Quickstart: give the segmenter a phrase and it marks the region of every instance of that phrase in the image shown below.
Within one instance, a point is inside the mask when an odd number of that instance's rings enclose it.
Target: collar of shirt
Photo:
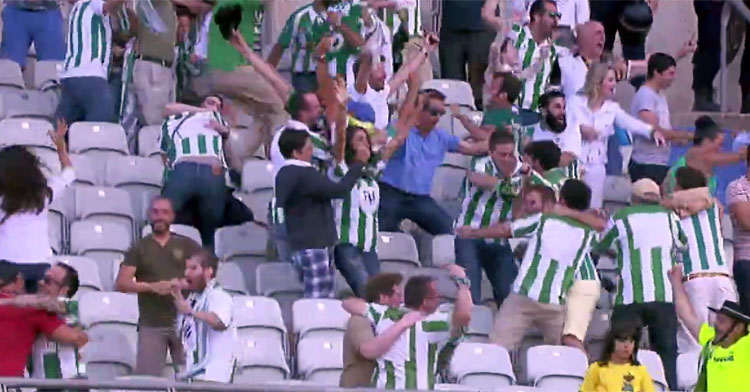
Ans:
[[[291,128],[301,130],[310,131],[309,127],[305,124],[297,120],[289,119],[286,125],[287,128]]]
[[[308,162],[295,159],[286,159],[284,165],[287,166],[311,167],[312,167],[312,164]]]

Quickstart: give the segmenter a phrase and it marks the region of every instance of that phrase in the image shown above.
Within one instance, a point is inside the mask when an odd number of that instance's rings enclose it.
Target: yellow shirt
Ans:
[[[712,347],[706,364],[707,370],[707,390],[713,392],[737,392],[750,390],[747,373],[750,372],[750,336],[746,335],[740,339],[733,345],[728,348],[724,348],[717,346]],[[700,344],[704,346],[716,336],[716,330],[705,323],[701,328],[699,335]]]
[[[652,380],[646,368],[641,365],[637,366],[630,364],[624,364],[620,365],[611,363],[601,367],[597,361],[589,367],[583,383],[579,392],[654,392],[655,390]]]

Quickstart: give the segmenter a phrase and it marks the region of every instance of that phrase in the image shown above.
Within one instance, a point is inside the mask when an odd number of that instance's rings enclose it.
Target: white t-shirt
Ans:
[[[532,137],[532,141],[538,141],[551,140],[559,147],[562,152],[568,152],[580,158],[582,146],[580,128],[572,120],[569,115],[567,121],[567,125],[564,131],[560,133],[555,133],[541,127],[541,122],[536,124]]]
[[[355,87],[352,84],[349,88],[349,94],[351,99],[358,102],[365,102],[371,105],[375,113],[375,122],[374,124],[376,129],[385,130],[387,127],[390,119],[390,115],[387,101],[390,93],[390,87],[387,83],[382,91],[377,91],[373,89],[368,85],[366,92],[362,94],[356,91]]]
[[[61,79],[75,77],[99,77],[107,80],[111,56],[112,30],[109,15],[104,13],[104,0],[79,0],[71,9],[69,17],[69,41],[67,45],[66,57],[59,75]]]
[[[0,226],[0,259],[22,264],[41,263],[53,255],[49,238],[48,203],[40,214],[36,214],[32,212],[17,213],[7,218]],[[75,172],[72,167],[65,167],[60,174],[49,179],[48,184],[52,191],[53,197],[58,197],[64,189],[75,181]],[[5,212],[0,209],[0,220],[5,219]]]
[[[671,129],[670,113],[667,99],[663,93],[659,93],[644,84],[635,94],[631,102],[630,113],[634,116],[638,117],[641,111],[650,111],[657,115],[660,126],[665,129]],[[638,163],[645,164],[667,165],[671,154],[671,150],[668,144],[665,146],[657,146],[652,139],[641,137],[634,137],[633,144],[632,160]]]
[[[566,98],[575,95],[583,88],[588,68],[582,57],[578,55],[560,55],[558,58],[558,64],[560,68],[561,78],[561,85],[562,91],[566,96]]]

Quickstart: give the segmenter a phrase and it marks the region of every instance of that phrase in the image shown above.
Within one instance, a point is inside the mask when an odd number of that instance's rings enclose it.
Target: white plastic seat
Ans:
[[[109,222],[85,221],[77,221],[72,224],[70,230],[70,246],[72,254],[88,257],[96,261],[99,268],[100,277],[104,288],[112,288],[114,272],[112,271],[113,261],[118,259],[122,259],[129,248],[131,244],[130,238],[131,232],[127,230],[121,225]]]
[[[638,352],[637,358],[640,363],[645,366],[653,381],[655,390],[658,391],[668,391],[668,388],[664,370],[662,361],[658,354],[654,351],[641,349]]]
[[[71,163],[75,172],[75,178],[74,185],[84,185],[93,186],[102,185],[102,182],[98,175],[97,171],[94,167],[94,163],[89,157],[77,154],[70,154]]]
[[[540,346],[532,347],[527,351],[526,364],[527,378],[530,383],[537,387],[549,388],[560,390],[577,390],[582,383],[588,367],[588,358],[581,350],[571,347],[542,345]]]
[[[339,336],[343,339],[343,334],[346,328],[346,324],[350,316],[342,307],[341,301],[333,299],[308,299],[296,300],[293,305],[293,319],[294,331],[300,340],[319,336],[326,337]]]
[[[510,356],[507,350],[500,346],[492,344],[463,342],[459,344],[455,351],[450,363],[450,374],[456,377],[460,384],[483,390],[492,390],[497,387],[515,384],[515,378],[510,360]]]
[[[446,105],[456,104],[476,110],[476,107],[473,93],[470,84],[464,81],[448,79],[434,79],[429,81],[425,81],[421,86],[421,90],[430,89],[438,90],[446,96]]]
[[[104,182],[109,186],[124,190],[130,195],[133,210],[138,222],[147,222],[147,210],[151,200],[160,193],[163,183],[164,166],[159,160],[133,156],[113,156],[107,161]]]
[[[269,262],[258,265],[256,273],[256,289],[258,294],[272,298],[276,300],[281,308],[283,319],[288,330],[292,330],[291,325],[293,319],[292,312],[293,303],[297,300],[303,297],[304,291],[303,285],[299,279],[296,269],[289,262]]]
[[[312,382],[319,385],[334,386],[338,386],[340,375],[343,369],[343,343],[341,339],[335,340],[317,337],[312,337],[301,341],[298,343],[297,362],[297,372],[304,380]]]
[[[454,244],[455,236],[451,234],[436,235],[432,241],[432,264],[437,267],[456,262],[455,261],[455,251]]]
[[[286,345],[287,330],[284,323],[280,306],[274,299],[260,296],[235,296],[233,299],[233,313],[237,330],[240,337],[250,334],[256,340],[261,340],[271,342],[281,347],[286,352]]]
[[[158,125],[152,125],[141,128],[138,133],[138,148],[139,156],[148,157],[158,156],[160,153],[160,148],[159,141],[162,134],[162,128]]]
[[[76,294],[78,298],[82,297],[85,293],[92,291],[104,291],[99,272],[99,268],[95,260],[84,257],[76,256],[64,255],[62,256],[56,256],[53,260],[56,262],[62,262],[72,267],[77,271],[79,280],[79,288]]]
[[[21,68],[16,62],[8,59],[0,59],[0,86],[5,88],[24,89],[25,85]]]
[[[436,169],[431,188],[430,195],[445,209],[452,218],[456,218],[460,213],[462,200],[461,193],[465,179],[466,169],[451,166],[441,165]]]
[[[250,194],[243,192],[234,192],[233,196],[242,202],[253,214],[255,222],[256,221],[268,224],[269,206],[273,196],[273,189],[263,189]]]
[[[221,227],[215,233],[215,250],[218,257],[225,262],[229,261],[237,263],[244,275],[247,289],[250,294],[258,294],[260,292],[256,284],[256,276],[258,266],[267,262],[266,257],[266,249],[268,238],[268,232],[263,228],[251,223],[241,225]]]
[[[416,269],[421,267],[416,243],[413,238],[409,234],[393,232],[380,232],[378,236],[377,252],[381,265],[382,272],[397,272],[407,274]]]
[[[101,187],[81,186],[75,188],[75,217],[79,220],[89,220],[93,219],[100,222],[112,222],[123,226],[130,234],[130,238],[133,239],[133,232],[136,222],[129,194],[125,191],[120,189],[107,187]]]
[[[129,151],[124,130],[119,124],[96,122],[76,122],[69,126],[69,147],[71,152],[89,156],[96,163],[96,167],[100,172],[100,177],[103,178],[106,167],[106,163],[109,158],[115,156],[127,156]]]
[[[238,372],[233,378],[232,384],[253,384],[255,385],[272,381],[280,381],[289,378],[290,371],[285,359],[285,355],[282,347],[271,341],[260,339],[253,335],[240,335],[239,340],[240,355],[239,356]]]
[[[489,341],[489,337],[492,331],[494,320],[494,316],[491,309],[489,307],[481,305],[473,305],[471,313],[471,318],[466,335],[467,341],[485,343]]]
[[[202,246],[202,241],[199,230],[193,226],[178,224],[170,224],[170,233],[177,234],[189,238],[194,241],[198,244]],[[141,238],[145,237],[152,233],[152,227],[149,225],[147,225],[142,228],[141,233]]]
[[[108,329],[99,329],[93,333],[89,330],[89,341],[82,349],[80,353],[82,361],[86,366],[86,375],[88,379],[95,380],[112,380],[118,377],[130,374],[135,368],[136,351],[131,345],[126,335],[120,331]]]
[[[162,375],[161,377],[150,376],[140,375],[126,375],[124,376],[119,376],[114,379],[117,381],[131,382],[131,381],[147,383],[164,383],[175,380],[174,375],[170,378]],[[126,390],[110,389],[109,392],[129,392]],[[148,390],[142,389],[141,392],[157,392],[160,390],[156,389]]]
[[[245,280],[242,272],[236,264],[231,262],[221,262],[216,273],[216,280],[227,292],[233,296],[241,295],[245,296],[249,294],[245,285]]]
[[[678,389],[686,391],[693,390],[698,380],[699,368],[698,368],[701,350],[695,350],[685,353],[679,354],[677,358],[677,377]]]
[[[70,242],[69,225],[73,215],[74,205],[73,192],[72,188],[67,188],[59,194],[53,195],[52,201],[48,207],[48,211],[49,231],[51,238],[59,238],[62,242],[60,251],[56,254],[62,254],[69,251],[69,240]]]
[[[60,99],[57,93],[53,91],[21,90],[13,88],[9,89],[0,85],[0,118],[7,118],[20,117],[44,119],[50,121],[54,121],[56,109],[59,104]]]
[[[33,83],[35,89],[43,91],[50,89],[59,87],[60,85],[59,73],[62,69],[62,64],[60,61],[46,60],[37,61],[34,67]]]
[[[42,119],[30,118],[7,118],[0,121],[0,148],[13,145],[21,145],[46,149],[54,152],[56,149],[52,142],[48,132],[55,128],[50,122]]]
[[[274,188],[273,166],[270,161],[256,160],[249,160],[244,163],[242,170],[242,190],[249,194],[259,191]]]
[[[621,176],[606,176],[604,184],[604,200],[607,201],[622,203],[626,204],[630,202],[631,189],[632,185],[629,177]]]
[[[81,296],[79,300],[79,309],[80,321],[93,341],[98,340],[99,336],[119,335],[121,339],[125,341],[129,347],[129,352],[135,353],[137,349],[137,328],[139,313],[136,295],[116,292],[89,292]]]

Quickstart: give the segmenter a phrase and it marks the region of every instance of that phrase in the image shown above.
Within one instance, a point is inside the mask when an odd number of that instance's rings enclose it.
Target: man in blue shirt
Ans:
[[[416,115],[416,125],[405,135],[397,135],[396,138],[400,144],[388,161],[380,182],[381,199],[378,218],[381,231],[392,232],[399,231],[400,222],[405,219],[410,219],[432,235],[452,233],[453,219],[429,196],[436,168],[442,163],[446,152],[457,152],[469,155],[477,155],[486,153],[486,143],[474,144],[464,141],[444,130],[434,128],[440,117],[446,113],[445,104],[445,95],[436,90],[430,89],[422,92]]]

